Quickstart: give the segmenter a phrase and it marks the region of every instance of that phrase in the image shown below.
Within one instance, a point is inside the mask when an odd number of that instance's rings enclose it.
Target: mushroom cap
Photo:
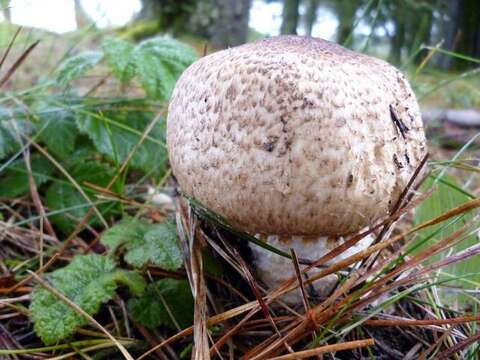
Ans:
[[[352,233],[386,216],[397,200],[426,152],[425,138],[419,108],[414,95],[404,75],[384,61],[351,51],[333,43],[321,39],[293,36],[279,36],[220,51],[204,57],[193,64],[182,74],[173,92],[167,122],[167,142],[171,167],[183,192],[193,197],[243,230],[252,233],[288,235],[342,235]]]

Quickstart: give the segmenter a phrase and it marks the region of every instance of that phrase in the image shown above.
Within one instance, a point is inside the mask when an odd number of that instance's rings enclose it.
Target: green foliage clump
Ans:
[[[128,287],[132,294],[139,295],[145,290],[145,282],[142,276],[136,272],[119,269],[111,258],[98,255],[89,255],[87,256],[76,256],[70,264],[47,275],[47,279],[51,285],[90,315],[97,313],[102,305],[113,298],[119,285],[124,285]],[[53,344],[73,334],[77,328],[89,324],[85,318],[47,289],[37,286],[33,292],[30,308],[35,330],[37,334],[41,337],[45,344]]]
[[[69,85],[72,81],[81,77],[101,61],[103,57],[102,53],[98,51],[87,51],[71,57],[62,62],[57,70],[57,80],[60,85],[65,86]]]
[[[22,103],[4,100],[0,109],[0,197],[11,200],[31,193],[30,172],[50,221],[58,232],[59,238],[72,232],[79,222],[94,205],[96,210],[87,224],[98,229],[113,220],[124,219],[103,233],[101,241],[109,250],[106,255],[78,255],[67,265],[45,275],[47,282],[90,316],[95,316],[107,302],[116,297],[118,286],[126,286],[133,297],[129,302],[135,320],[146,326],[186,327],[191,324],[193,302],[188,283],[183,280],[163,279],[147,286],[142,272],[149,263],[172,271],[180,269],[183,260],[174,223],[153,224],[125,216],[123,205],[113,197],[106,200],[101,189],[122,196],[131,186],[127,182],[139,175],[148,180],[159,181],[167,172],[166,129],[163,111],[179,76],[197,57],[194,50],[178,41],[163,37],[155,37],[136,44],[119,39],[109,38],[105,40],[100,51],[88,51],[66,58],[53,73],[53,79],[43,79],[36,89],[19,93]],[[37,284],[32,293],[30,309],[35,331],[45,344],[54,344],[72,336],[77,329],[89,323],[85,318],[47,289]],[[101,71],[118,79],[118,97],[93,97],[76,83],[93,70]],[[145,91],[134,99],[127,99],[124,95],[129,85],[140,85]],[[49,243],[44,251],[52,250]],[[29,142],[35,143],[37,147],[29,146]],[[36,151],[39,145],[43,151]]]
[[[172,327],[176,324],[182,327],[190,326],[192,320],[193,302],[188,283],[182,280],[163,279],[145,287],[145,282],[142,276],[135,271],[119,269],[115,264],[114,258],[121,249],[125,250],[125,261],[137,268],[143,268],[148,262],[169,270],[178,270],[182,265],[182,257],[177,241],[175,225],[171,223],[151,224],[141,220],[126,219],[103,233],[102,242],[109,248],[110,256],[91,255],[85,256],[76,256],[70,264],[47,275],[49,282],[63,294],[89,314],[94,315],[99,311],[102,304],[112,299],[119,284],[126,285],[135,297],[129,301],[129,307],[135,320],[148,327],[164,325]],[[31,310],[36,332],[46,344],[55,343],[73,334],[77,328],[87,324],[86,320],[73,309],[47,290],[37,286],[32,295]],[[169,306],[168,311],[164,306]]]
[[[148,263],[151,263],[168,270],[178,270],[182,265],[182,255],[179,247],[175,224],[169,222],[161,224],[150,224],[140,220],[127,219],[108,230],[104,233],[101,240],[103,244],[107,246],[111,252],[115,252],[120,249],[126,250],[125,261],[135,267],[142,267]]]
[[[162,279],[148,285],[145,292],[141,296],[130,299],[128,303],[128,309],[135,321],[149,328],[155,328],[161,325],[175,329],[178,327],[183,329],[191,325],[193,321],[194,304],[193,299],[188,282],[185,280],[168,279]]]
[[[149,98],[164,101],[168,100],[170,96],[176,81],[185,68],[195,61],[197,56],[193,49],[173,39],[165,37],[155,37],[141,42],[135,46],[131,43],[118,38],[107,38],[103,44],[103,52],[86,52],[67,59],[61,64],[57,72],[57,81],[60,86],[68,86],[72,81],[81,77],[105,58],[114,75],[124,86],[135,77],[139,81]]]
[[[8,168],[0,175],[0,197],[9,198],[14,198],[28,193],[30,186],[28,173],[24,159],[19,159],[12,162]],[[53,165],[46,159],[38,154],[34,154],[30,159],[30,164],[34,180],[37,187],[48,181],[54,170]]]
[[[21,157],[21,147],[31,138],[46,146],[47,150],[59,163],[61,168],[36,155],[32,156],[32,169],[37,186],[46,186],[45,201],[48,209],[54,213],[50,220],[65,233],[73,230],[78,222],[94,204],[103,216],[116,215],[119,207],[110,201],[97,201],[95,188],[105,188],[123,163],[128,162],[127,170],[136,170],[155,179],[162,178],[167,168],[167,154],[165,144],[165,118],[154,119],[158,111],[157,106],[168,100],[177,79],[185,68],[197,58],[193,49],[175,40],[163,37],[156,37],[135,45],[124,40],[111,38],[105,39],[101,51],[88,51],[66,58],[56,70],[53,84],[67,91],[59,95],[40,94],[26,98],[30,106],[29,111],[24,111],[22,107],[0,108],[0,170],[0,196],[15,197],[27,194],[30,187],[27,174],[21,160],[9,161],[6,156]],[[102,99],[77,96],[72,90],[73,82],[103,63],[109,66],[113,75],[118,78],[124,88],[135,78],[144,87],[147,98],[130,100],[124,98]],[[120,193],[124,187],[125,174],[108,189]],[[94,214],[88,224],[98,226],[100,218]],[[68,172],[77,184],[72,183],[71,179],[61,179],[64,171]],[[155,125],[149,128],[153,120]],[[142,138],[148,128],[148,134]],[[84,194],[78,190],[80,186]]]

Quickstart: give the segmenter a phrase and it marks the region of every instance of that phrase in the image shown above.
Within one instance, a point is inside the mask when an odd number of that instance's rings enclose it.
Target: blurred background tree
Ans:
[[[251,5],[251,0],[185,0],[181,1],[175,0],[141,0],[142,8],[133,21],[137,31],[129,32],[130,36],[137,40],[158,32],[169,31],[176,35],[183,33],[188,33],[209,39],[215,48],[222,48],[241,44],[247,42],[249,13]]]
[[[260,38],[280,34],[294,34],[324,37],[348,47],[382,57],[397,65],[407,60],[412,63],[420,63],[428,50],[421,46],[439,46],[442,50],[437,52],[429,63],[443,70],[460,70],[474,66],[474,62],[444,52],[458,53],[473,58],[480,58],[480,0],[180,0],[136,0],[137,10],[129,23],[115,30],[127,39],[138,41],[160,33],[167,33],[177,37],[185,36],[200,41],[193,41],[200,44],[206,42],[216,50],[237,45]],[[92,16],[91,3],[83,0],[69,0],[74,7],[77,29],[96,23]],[[0,0],[3,20],[16,22],[15,11],[11,12],[22,0]],[[255,21],[250,21],[254,13]]]
[[[2,9],[2,14],[4,18],[7,22],[11,22],[11,16],[10,5],[10,1],[8,0],[0,0],[0,5]]]
[[[280,34],[297,34],[297,30],[299,19],[299,12],[300,0],[284,0],[283,7],[282,20],[282,24],[280,30]]]
[[[278,32],[282,34],[297,34],[315,36],[315,27],[321,14],[332,14],[337,22],[335,41],[349,47],[366,50],[371,45],[388,48],[386,56],[391,63],[398,64],[412,55],[415,62],[421,61],[421,55],[413,56],[423,44],[430,45],[444,40],[443,45],[444,49],[473,57],[480,57],[480,1],[476,0],[263,0],[267,3],[278,3],[282,8],[281,20]],[[240,44],[248,41],[249,27],[249,13],[253,0],[141,0],[142,8],[135,18],[134,24],[143,24],[138,33],[132,37],[139,39],[157,32],[168,31],[176,35],[183,33],[193,34],[208,39],[215,48],[223,48]],[[441,54],[436,57],[436,64],[443,69],[459,69],[471,65],[468,61]]]

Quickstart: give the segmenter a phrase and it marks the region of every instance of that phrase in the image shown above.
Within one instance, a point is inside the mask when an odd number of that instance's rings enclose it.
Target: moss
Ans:
[[[148,37],[151,37],[163,31],[162,27],[159,21],[155,20],[149,20],[145,21],[137,21],[127,26],[120,29],[118,35],[127,40],[135,41],[139,41]]]

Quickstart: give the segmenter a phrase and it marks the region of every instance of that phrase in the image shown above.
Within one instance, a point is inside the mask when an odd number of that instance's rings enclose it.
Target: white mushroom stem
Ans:
[[[294,250],[298,257],[312,261],[318,260],[335,248],[339,246],[350,238],[342,237],[335,238],[323,236],[307,239],[301,236],[292,236],[287,239],[274,235],[266,236],[266,242],[275,247],[286,252],[290,252],[290,248]],[[255,267],[257,274],[263,283],[270,289],[276,288],[283,282],[295,276],[295,271],[294,266],[291,260],[276,254],[259,246],[252,244],[250,247],[253,254]],[[336,274],[331,274],[314,282],[312,286],[306,289],[308,292],[321,299],[325,298],[330,294],[337,282],[338,279]],[[334,264],[356,253],[369,247],[376,237],[369,235],[362,239],[355,245],[349,248],[339,255],[325,264],[327,266]],[[301,294],[299,288],[283,296],[282,300],[289,304],[297,304],[301,303]],[[320,269],[312,269],[308,274],[312,275],[320,271]],[[261,235],[256,235],[257,238],[264,240]],[[300,265],[301,270],[307,266]]]

